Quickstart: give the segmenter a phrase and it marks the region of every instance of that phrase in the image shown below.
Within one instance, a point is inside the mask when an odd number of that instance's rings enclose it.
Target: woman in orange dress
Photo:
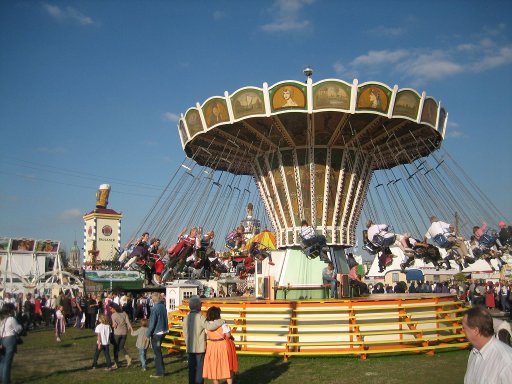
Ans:
[[[203,377],[212,380],[214,384],[218,384],[220,380],[226,379],[228,384],[232,384],[233,380],[233,374],[238,371],[238,363],[236,354],[236,350],[228,324],[223,324],[222,326],[213,331],[207,331],[207,345],[203,370]],[[213,321],[221,318],[221,310],[217,307],[213,306],[208,309],[206,319],[208,321]]]

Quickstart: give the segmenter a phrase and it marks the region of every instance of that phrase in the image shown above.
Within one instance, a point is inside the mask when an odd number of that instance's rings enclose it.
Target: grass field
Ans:
[[[387,356],[370,356],[367,361],[354,357],[328,357],[316,358],[294,357],[285,363],[281,357],[239,356],[239,372],[235,377],[234,383],[261,384],[273,383],[280,384],[289,384],[380,383],[412,383],[416,384],[427,383],[462,383],[467,361],[469,350],[438,353],[432,356],[410,354]],[[68,328],[61,342],[57,344],[52,328],[39,328],[29,333],[15,355],[12,374],[13,384],[38,383],[60,384],[101,383],[117,384],[146,383],[155,381],[148,376],[154,372],[153,353],[149,352],[149,370],[143,373],[138,365],[135,337],[129,336],[127,347],[135,363],[129,368],[123,367],[111,372],[101,369],[104,362],[103,355],[99,358],[100,369],[90,371],[95,344],[95,338],[91,330],[83,330]],[[176,384],[188,384],[188,372],[185,354],[170,354],[165,356],[165,361],[167,376],[158,382],[166,382]]]

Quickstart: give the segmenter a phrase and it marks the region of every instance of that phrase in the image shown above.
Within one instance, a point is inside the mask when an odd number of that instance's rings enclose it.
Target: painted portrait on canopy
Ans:
[[[331,109],[330,108],[347,110],[350,109],[350,103],[351,87],[348,85],[340,82],[328,81],[314,86],[313,91],[313,108],[316,109]]]
[[[288,84],[272,90],[271,93],[271,102],[273,110],[277,110],[295,108],[299,108],[301,109],[305,108],[306,100],[305,89],[302,89],[295,85]]]
[[[190,137],[192,137],[196,134],[202,131],[203,129],[200,116],[198,110],[196,109],[192,109],[187,112],[185,118]]]
[[[384,88],[380,86],[374,85],[365,85],[367,86],[360,87],[358,91],[357,109],[370,110],[374,110],[380,112],[386,113],[388,109],[391,92]]]
[[[231,101],[233,109],[233,113],[236,120],[249,115],[253,115],[264,114],[265,110],[263,98],[263,92],[258,89],[245,89],[238,92],[231,97]]]

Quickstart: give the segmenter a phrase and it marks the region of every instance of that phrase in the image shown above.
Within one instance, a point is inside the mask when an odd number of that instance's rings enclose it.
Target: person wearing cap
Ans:
[[[498,233],[499,240],[502,246],[511,245],[512,241],[512,226],[508,225],[507,225],[505,221],[499,221],[498,225],[500,229],[499,234]]]

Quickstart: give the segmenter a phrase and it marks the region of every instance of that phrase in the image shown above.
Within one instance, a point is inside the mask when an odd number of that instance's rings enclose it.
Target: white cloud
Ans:
[[[502,34],[506,29],[506,25],[505,23],[501,23],[491,27],[486,26],[483,28],[483,32],[484,34],[494,36]]]
[[[216,22],[217,21],[224,19],[227,15],[226,12],[218,10],[215,10],[213,14],[213,18]]]
[[[453,61],[442,52],[440,51],[432,51],[423,54],[412,55],[398,65],[397,69],[403,73],[408,77],[416,80],[416,82],[422,82],[429,79],[441,79],[453,74],[459,73],[464,71],[464,66]]]
[[[384,50],[372,50],[345,63],[339,60],[332,65],[336,74],[353,74],[357,77],[358,73],[363,73],[367,76],[372,76],[384,73],[392,73],[400,78],[409,82],[414,86],[423,85],[429,81],[442,79],[462,73],[471,73],[488,71],[512,63],[512,44],[503,41],[503,36],[494,37],[493,31],[485,30],[475,35],[473,41],[457,42],[451,46],[440,48],[424,48]],[[495,30],[502,30],[506,27],[500,24]]]
[[[333,64],[333,68],[336,73],[337,74],[339,75],[344,73],[346,71],[346,67],[340,62],[338,61]]]
[[[301,20],[300,14],[302,9],[304,6],[313,4],[315,0],[276,0],[272,7],[269,9],[269,13],[273,16],[271,22],[261,26],[261,29],[267,32],[278,32],[297,31],[306,29],[311,26],[310,20]]]
[[[447,128],[446,136],[450,138],[458,139],[459,138],[466,138],[467,136],[463,131],[455,129],[454,130],[448,129]]]
[[[391,51],[386,50],[380,51],[369,51],[367,54],[356,57],[350,64],[355,67],[361,65],[371,65],[369,66],[381,65],[384,63],[395,63],[399,61],[408,55],[408,51],[403,49],[399,50]]]
[[[267,32],[283,32],[295,30],[300,30],[304,29],[310,25],[310,22],[306,20],[300,22],[293,20],[281,20],[268,24],[262,25],[262,29]]]
[[[75,22],[81,25],[86,26],[95,24],[92,18],[86,15],[74,8],[69,6],[64,8],[55,5],[44,3],[43,6],[44,10],[53,18],[59,21],[70,21]]]
[[[170,112],[165,112],[164,115],[163,114],[165,120],[168,121],[177,123],[179,121],[180,117],[180,116],[174,113]]]
[[[489,53],[481,59],[471,64],[470,69],[476,72],[481,72],[489,70],[505,65],[512,63],[512,46],[506,46],[494,52]]]
[[[457,139],[462,138],[466,138],[467,136],[464,132],[464,131],[460,129],[460,125],[456,122],[448,120],[446,133],[446,137],[448,138]]]
[[[63,211],[58,215],[57,220],[57,221],[61,223],[72,222],[79,220],[81,221],[83,218],[83,214],[84,214],[80,209],[76,208],[71,208],[73,209],[68,209]]]

